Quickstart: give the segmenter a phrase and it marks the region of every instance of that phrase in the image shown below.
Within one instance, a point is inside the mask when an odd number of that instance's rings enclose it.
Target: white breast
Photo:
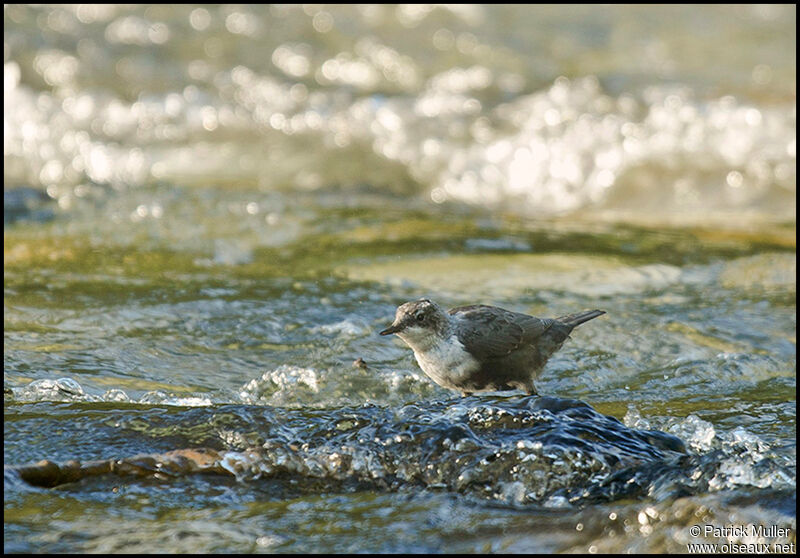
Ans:
[[[422,370],[439,385],[452,389],[457,387],[466,379],[476,372],[480,366],[477,360],[469,353],[454,335],[446,339],[438,339],[423,350],[412,346],[417,361]]]

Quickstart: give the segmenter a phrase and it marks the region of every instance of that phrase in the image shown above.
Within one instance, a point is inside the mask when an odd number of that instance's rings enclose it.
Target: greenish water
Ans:
[[[409,430],[386,416],[422,404],[422,424],[438,421],[460,407],[481,413],[493,396],[472,397],[462,404],[422,375],[407,349],[376,335],[392,318],[394,304],[425,294],[451,306],[479,300],[545,316],[597,305],[609,312],[608,318],[576,332],[537,382],[540,393],[582,400],[635,428],[664,430],[680,437],[702,463],[679,467],[631,499],[615,500],[607,486],[597,504],[563,492],[595,486],[616,467],[607,464],[586,478],[577,462],[531,478],[506,464],[482,475],[463,463],[490,492],[417,476],[425,469],[446,475],[457,455],[445,441],[436,443],[442,458],[425,466],[412,449],[426,440],[414,437],[400,458],[421,463],[419,473],[338,469],[329,476],[294,471],[241,480],[182,479],[88,481],[48,490],[7,489],[5,522],[7,551],[227,551],[462,551],[466,552],[586,549],[588,540],[620,549],[608,538],[618,524],[626,548],[680,549],[672,535],[645,547],[637,516],[644,507],[656,509],[658,528],[684,532],[691,523],[669,517],[674,506],[708,506],[716,522],[759,506],[759,520],[787,524],[794,479],[795,393],[795,256],[789,227],[773,227],[766,235],[600,225],[581,230],[572,222],[525,222],[460,208],[405,212],[390,198],[380,207],[317,209],[326,226],[285,247],[254,250],[245,264],[218,264],[210,253],[177,253],[158,243],[124,246],[64,236],[58,223],[20,224],[6,230],[5,319],[5,463],[110,459],[198,446],[240,451],[268,440],[282,448],[322,437],[335,440],[353,410],[361,408],[367,422],[354,421],[360,436],[321,450],[328,456],[352,450],[365,464],[387,459],[382,451],[360,447],[374,435],[375,424],[398,435]],[[656,488],[689,475],[692,467],[711,468],[687,492]],[[541,438],[522,431],[503,443],[474,442],[486,451]],[[101,525],[111,517],[131,535],[110,534]],[[269,410],[268,415],[226,409],[244,403]],[[598,443],[590,450],[613,456],[621,450]],[[509,413],[521,412],[523,401],[512,394]],[[41,384],[66,376],[78,384]],[[591,538],[574,529],[578,522],[593,530]],[[358,357],[369,363],[367,371],[352,367]],[[483,424],[491,434],[507,427]],[[746,502],[730,504],[730,493]]]
[[[17,552],[687,552],[687,543],[725,541],[689,535],[692,525],[777,525],[791,530],[787,536],[757,542],[796,542],[796,431],[795,16],[794,7],[523,7],[5,6],[4,293],[4,551]],[[594,307],[608,314],[577,329],[537,379],[538,398],[511,392],[460,397],[435,385],[419,370],[408,347],[376,334],[392,321],[396,305],[425,295],[448,307],[481,302],[548,318]],[[100,476],[45,489],[22,482],[12,467],[40,461],[111,460],[199,447],[223,452],[230,475]]]

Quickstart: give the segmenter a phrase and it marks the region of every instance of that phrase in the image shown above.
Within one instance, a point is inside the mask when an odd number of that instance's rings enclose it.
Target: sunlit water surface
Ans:
[[[688,542],[724,540],[690,536],[691,525],[776,525],[792,529],[785,537],[730,542],[794,543],[796,487],[795,7],[786,6],[683,7],[149,6],[4,7],[4,463],[114,459],[202,446],[225,452],[229,475],[139,479],[106,476],[48,489],[34,488],[5,471],[4,550],[8,552],[556,552],[686,552]],[[547,317],[598,307],[608,314],[577,329],[536,383],[542,398],[500,392],[463,398],[437,387],[419,370],[408,347],[376,334],[391,321],[397,304],[426,295],[447,306],[480,302]]]

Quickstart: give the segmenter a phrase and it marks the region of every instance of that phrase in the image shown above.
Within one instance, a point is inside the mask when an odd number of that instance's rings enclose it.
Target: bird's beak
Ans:
[[[396,324],[392,324],[391,326],[381,331],[379,334],[383,336],[391,334],[396,333],[404,329],[402,325]]]

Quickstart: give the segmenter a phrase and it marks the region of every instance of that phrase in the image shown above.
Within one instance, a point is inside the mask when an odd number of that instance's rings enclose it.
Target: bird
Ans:
[[[383,336],[395,334],[413,350],[417,363],[427,376],[444,388],[460,391],[464,397],[480,391],[501,391],[519,388],[529,395],[537,394],[534,381],[545,365],[550,356],[560,348],[575,327],[606,313],[601,310],[588,310],[555,318],[539,318],[493,306],[478,304],[453,308],[447,311],[431,300],[425,298],[401,304],[397,309],[393,323],[379,334]]]

